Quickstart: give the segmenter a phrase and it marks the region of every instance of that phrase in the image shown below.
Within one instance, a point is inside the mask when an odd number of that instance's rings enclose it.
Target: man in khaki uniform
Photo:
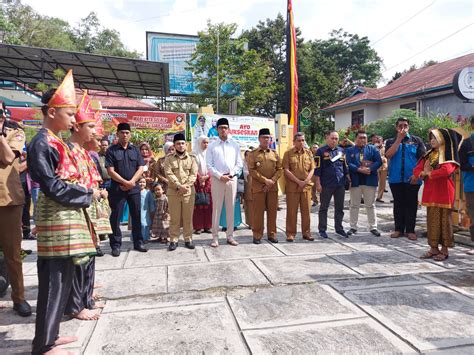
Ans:
[[[315,165],[313,156],[310,150],[304,148],[305,140],[304,133],[299,132],[294,135],[294,147],[286,152],[283,159],[283,168],[285,173],[286,181],[287,214],[286,225],[286,234],[288,242],[293,242],[296,234],[297,216],[299,206],[301,209],[301,222],[303,239],[313,242],[314,238],[311,236],[310,227],[311,190],[313,183],[311,179],[314,173]]]
[[[282,173],[282,164],[280,158],[275,150],[269,149],[271,138],[269,129],[264,128],[259,131],[259,138],[260,146],[256,149],[249,153],[248,167],[252,180],[253,209],[251,213],[253,214],[252,221],[253,243],[260,244],[264,229],[264,212],[267,211],[267,237],[270,242],[275,243],[279,243],[276,234],[276,224],[278,201],[278,180]]]
[[[183,226],[183,234],[185,242],[185,247],[189,249],[194,249],[195,247],[192,242],[193,224],[192,225],[195,197],[195,191],[194,184],[197,177],[198,167],[195,157],[187,152],[185,138],[183,134],[178,133],[174,137],[173,141],[176,152],[167,156],[164,162],[164,169],[168,184],[167,194],[168,198],[170,218],[170,240],[169,251],[173,251],[177,248],[180,231],[181,221]]]
[[[31,308],[25,299],[24,292],[24,285],[22,267],[21,251],[22,231],[22,213],[25,200],[24,192],[21,184],[19,171],[20,167],[19,159],[25,143],[25,135],[23,129],[15,122],[6,120],[6,109],[3,102],[0,117],[0,246],[3,251],[6,265],[12,289],[11,295],[14,305],[14,310],[21,316],[27,316],[31,315]]]

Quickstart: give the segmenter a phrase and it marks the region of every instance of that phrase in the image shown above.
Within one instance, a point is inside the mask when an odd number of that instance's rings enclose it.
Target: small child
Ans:
[[[163,243],[167,243],[169,238],[169,223],[170,219],[168,207],[168,201],[167,197],[164,193],[163,186],[159,183],[155,183],[153,189],[154,187],[155,199],[155,210],[152,226],[152,230],[154,237],[157,242]]]
[[[140,192],[141,196],[141,228],[143,240],[146,242],[150,239],[150,230],[152,223],[152,219],[155,208],[154,200],[151,192],[146,187],[147,181],[143,176],[139,181]]]

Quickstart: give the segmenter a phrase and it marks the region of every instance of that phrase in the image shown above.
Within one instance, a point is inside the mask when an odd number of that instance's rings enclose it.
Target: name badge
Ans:
[[[334,162],[333,163],[341,158],[342,158],[343,154],[340,152],[330,160],[332,161],[330,162]]]

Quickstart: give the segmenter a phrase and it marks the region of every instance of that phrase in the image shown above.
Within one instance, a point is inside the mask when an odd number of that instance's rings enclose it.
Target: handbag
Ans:
[[[209,193],[203,192],[197,192],[195,198],[195,205],[210,205],[210,197]]]

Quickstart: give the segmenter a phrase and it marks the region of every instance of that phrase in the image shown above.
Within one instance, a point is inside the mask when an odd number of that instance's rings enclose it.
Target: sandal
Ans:
[[[389,235],[391,236],[389,237],[394,238],[398,238],[402,236],[403,235],[402,233],[398,231],[395,231]]]
[[[434,257],[433,259],[440,262],[445,260],[448,259],[449,255],[447,254],[445,254],[441,252],[435,256]]]
[[[439,252],[437,253],[436,254],[430,251],[427,251],[427,252],[420,256],[419,258],[422,259],[430,259],[435,256],[439,254]]]
[[[409,233],[408,232],[407,237],[409,240],[413,241],[417,240],[417,237],[415,233]]]
[[[211,242],[210,246],[214,248],[217,248],[219,245],[217,241],[212,241],[214,242]]]

